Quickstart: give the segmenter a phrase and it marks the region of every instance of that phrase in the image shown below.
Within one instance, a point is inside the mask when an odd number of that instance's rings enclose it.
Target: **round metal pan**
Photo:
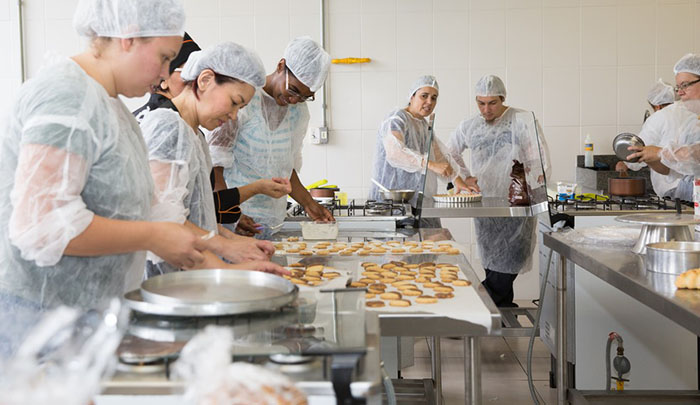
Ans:
[[[383,191],[379,190],[382,196],[385,200],[392,200],[395,202],[407,202],[411,200],[415,194],[415,190],[395,190]]]
[[[617,157],[624,161],[635,162],[639,159],[633,159],[627,160],[629,155],[636,152],[628,150],[628,147],[633,146],[645,146],[644,141],[635,134],[627,133],[621,133],[614,138],[613,143],[613,149]]]
[[[646,267],[649,271],[662,273],[679,274],[691,269],[700,267],[700,242],[680,242],[675,241],[671,242],[667,242],[651,243],[646,246]]]

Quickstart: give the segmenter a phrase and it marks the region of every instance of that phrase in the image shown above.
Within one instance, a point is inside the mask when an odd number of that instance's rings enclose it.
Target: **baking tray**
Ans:
[[[125,295],[126,302],[135,311],[150,314],[172,316],[214,316],[231,315],[275,310],[293,301],[298,294],[298,287],[281,277],[266,273],[254,271],[217,269],[215,270],[197,270],[171,273],[154,277],[143,282],[140,290],[131,291]]]

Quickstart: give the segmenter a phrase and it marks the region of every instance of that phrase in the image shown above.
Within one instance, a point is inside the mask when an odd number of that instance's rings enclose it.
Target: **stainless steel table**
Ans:
[[[627,249],[605,249],[598,246],[575,244],[570,243],[559,233],[544,234],[544,245],[559,253],[561,258],[557,289],[557,382],[557,396],[559,405],[567,403],[568,376],[566,372],[566,349],[567,342],[566,329],[566,304],[567,284],[566,270],[570,263],[574,263],[630,296],[684,327],[696,335],[700,335],[700,291],[678,290],[674,285],[676,275],[650,272],[646,270],[643,257],[635,254]]]
[[[535,216],[541,213],[548,211],[548,203],[545,201],[534,205],[526,206],[511,206],[507,198],[486,197],[482,198],[482,201],[470,203],[442,203],[436,202],[430,197],[426,196],[423,202],[421,216],[424,218],[466,218],[489,217],[524,217]]]

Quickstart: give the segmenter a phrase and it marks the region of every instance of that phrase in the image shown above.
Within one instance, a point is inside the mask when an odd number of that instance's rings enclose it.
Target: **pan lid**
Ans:
[[[694,214],[683,214],[679,215],[671,211],[666,213],[654,213],[632,214],[619,216],[615,218],[618,222],[660,226],[676,226],[691,225],[700,223],[700,219],[695,219]]]

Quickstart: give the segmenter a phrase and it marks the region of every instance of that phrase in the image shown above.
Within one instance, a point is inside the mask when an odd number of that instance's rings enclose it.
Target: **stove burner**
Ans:
[[[655,195],[642,196],[638,197],[622,196],[605,196],[595,195],[594,197],[577,195],[574,199],[559,200],[558,196],[554,199],[550,197],[549,200],[550,207],[555,210],[562,212],[569,210],[573,211],[592,210],[596,209],[605,211],[610,210],[614,211],[619,210],[672,210],[676,209],[676,201],[668,197],[661,198]],[[693,207],[693,203],[686,201],[680,201],[682,207]]]
[[[290,325],[285,327],[285,335],[292,337],[303,337],[312,336],[316,332],[316,328],[310,324],[306,324],[298,323],[300,324]]]
[[[299,364],[304,364],[312,362],[315,358],[312,356],[307,356],[292,354],[285,354],[279,353],[281,354],[274,354],[269,356],[270,361],[276,364],[286,365]]]

